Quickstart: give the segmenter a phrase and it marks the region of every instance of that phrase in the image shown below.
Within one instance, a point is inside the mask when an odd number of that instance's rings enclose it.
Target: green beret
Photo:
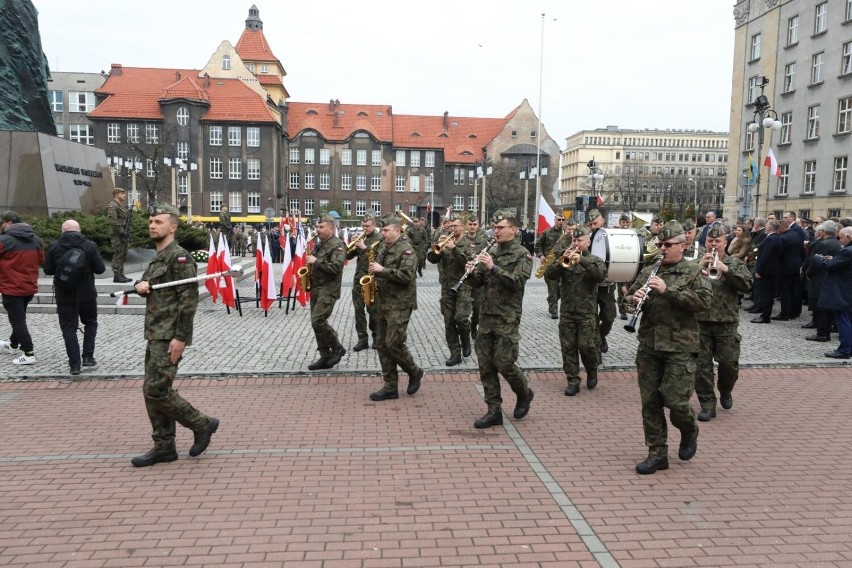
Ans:
[[[654,215],[651,222],[654,223],[663,224],[663,220],[661,216],[658,215]]]
[[[389,214],[382,218],[382,227],[388,226],[395,225],[402,225],[401,219],[395,215]]]
[[[13,211],[9,210],[2,214],[2,222],[21,223],[22,219],[19,214]]]
[[[706,236],[711,238],[715,238],[726,237],[727,233],[723,225],[717,223],[712,225],[708,231]]]
[[[332,216],[328,214],[324,214],[321,218],[319,222],[322,223],[329,223],[334,224],[336,219]]]
[[[660,241],[667,241],[675,237],[683,235],[684,233],[682,225],[676,220],[672,220],[664,224],[660,232]]]
[[[590,233],[590,229],[584,226],[579,226],[575,228],[572,234],[572,238],[577,238],[589,235]]]
[[[517,226],[517,219],[515,215],[511,210],[507,209],[502,209],[495,212],[491,219],[491,223],[498,223],[503,220],[510,221],[512,225]]]
[[[630,216],[626,213],[622,213],[619,218],[620,221],[630,221]]]
[[[181,215],[178,209],[169,203],[162,201],[158,201],[150,208],[151,216],[155,216],[164,214],[177,216]]]
[[[589,222],[593,221],[601,216],[600,211],[596,209],[592,209],[590,210],[589,210],[586,216],[586,221]]]
[[[690,231],[694,229],[695,229],[696,225],[694,220],[690,218],[685,220],[681,223],[684,231]]]

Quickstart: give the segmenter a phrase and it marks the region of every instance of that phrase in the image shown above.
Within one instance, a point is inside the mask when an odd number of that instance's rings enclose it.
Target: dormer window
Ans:
[[[478,137],[474,134],[470,134],[466,137],[469,139],[475,139]]]
[[[362,117],[368,117],[368,113],[364,111],[359,111],[357,114],[357,116]]]
[[[247,63],[246,66],[249,71],[253,73],[255,72],[255,64],[253,63]]]
[[[416,131],[412,131],[414,132],[411,132],[410,136],[415,137],[419,137],[422,135],[418,132]]]
[[[268,73],[268,65],[266,64],[262,64],[261,67],[261,73],[264,74]]]
[[[231,68],[231,61],[229,56],[225,54],[222,58],[222,69],[225,70],[230,70]]]
[[[318,115],[318,113],[317,111],[313,109],[308,109],[310,110],[306,111],[306,115],[311,116]]]

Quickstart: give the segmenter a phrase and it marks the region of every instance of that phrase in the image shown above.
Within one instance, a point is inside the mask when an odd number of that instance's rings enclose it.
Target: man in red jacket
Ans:
[[[44,262],[44,250],[41,240],[34,234],[30,225],[23,223],[20,216],[13,211],[6,211],[0,218],[0,294],[2,294],[2,304],[6,311],[12,330],[9,340],[0,340],[0,351],[15,353],[19,348],[23,353],[13,359],[13,363],[19,365],[30,365],[36,363],[32,339],[27,327],[26,318],[27,307],[38,289],[39,268]]]

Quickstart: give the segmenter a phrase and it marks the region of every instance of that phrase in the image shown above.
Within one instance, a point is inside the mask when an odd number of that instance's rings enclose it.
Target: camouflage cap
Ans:
[[[690,218],[684,220],[681,224],[684,231],[690,231],[696,228],[696,224],[694,220]]]
[[[579,238],[584,236],[588,236],[590,233],[590,229],[584,226],[579,226],[574,229],[572,234],[572,238]]]
[[[126,193],[126,189],[117,187],[112,190],[112,194],[115,195],[119,194],[120,193]]]
[[[712,225],[708,231],[706,236],[710,238],[716,238],[725,237],[727,234],[725,227],[718,223],[713,225]]]
[[[365,216],[364,214],[363,221],[366,222],[371,222],[369,221],[375,222],[375,216],[371,214],[366,214]]]
[[[673,238],[683,235],[684,233],[682,225],[676,220],[672,220],[664,224],[660,232],[660,236],[659,237],[661,241],[667,241]]]
[[[630,221],[630,216],[626,213],[621,213],[620,218],[619,216],[619,221]]]
[[[325,214],[320,218],[319,223],[329,223],[334,224],[335,222],[335,218],[329,214]]]
[[[447,220],[450,221],[458,221],[462,220],[462,216],[458,213],[452,212],[447,216]]]
[[[661,216],[658,215],[654,215],[651,221],[652,223],[663,224],[664,222]]]
[[[395,215],[389,214],[382,218],[382,226],[385,227],[393,225],[402,225],[401,219]]]
[[[507,209],[502,209],[495,212],[491,219],[491,223],[498,223],[501,221],[505,220],[509,221],[512,225],[517,226],[517,219],[515,215],[511,210]]]
[[[602,216],[601,215],[598,209],[592,209],[587,212],[586,217],[586,221],[589,222],[593,221],[598,218]]]
[[[20,223],[22,219],[21,219],[20,215],[13,211],[10,210],[3,213],[1,218],[2,222]]]
[[[161,201],[156,203],[150,208],[151,216],[155,216],[164,214],[177,216],[181,215],[178,209],[169,203]]]

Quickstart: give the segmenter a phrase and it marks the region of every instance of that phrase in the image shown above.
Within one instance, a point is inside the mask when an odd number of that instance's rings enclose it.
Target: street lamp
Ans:
[[[760,181],[761,179],[760,155],[764,141],[764,129],[780,130],[782,125],[777,116],[777,113],[771,109],[768,99],[763,93],[765,87],[770,81],[764,76],[760,78],[760,84],[761,94],[754,100],[755,110],[753,116],[753,120],[747,127],[748,132],[753,134],[757,132],[758,136],[756,189],[755,200],[755,214],[759,216]]]
[[[602,171],[597,165],[593,157],[587,164],[589,171],[588,178],[591,184],[592,195],[597,197],[596,186],[596,182],[602,182],[604,178]]]

